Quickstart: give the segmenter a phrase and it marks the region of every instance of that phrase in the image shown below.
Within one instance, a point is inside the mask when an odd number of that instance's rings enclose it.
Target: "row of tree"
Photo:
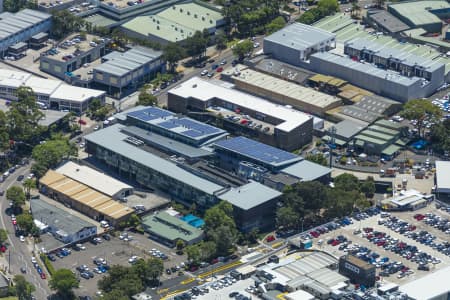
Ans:
[[[144,290],[148,286],[159,286],[159,279],[162,274],[164,269],[162,259],[151,258],[147,260],[140,259],[132,266],[128,267],[117,265],[112,266],[105,277],[98,281],[98,287],[105,293],[102,299],[107,300],[128,300],[134,295]]]
[[[197,265],[203,261],[209,261],[213,258],[220,256],[229,256],[234,250],[234,245],[238,238],[238,230],[237,230],[233,215],[233,208],[230,203],[223,201],[204,212],[205,213],[204,218],[205,224],[204,228],[206,237],[204,241],[200,243],[186,247],[186,252],[188,259],[193,265]]]
[[[317,21],[326,16],[332,15],[338,11],[339,11],[339,4],[337,0],[319,0],[317,4],[317,7],[315,7],[307,11],[300,16],[296,21],[302,23],[307,24],[311,24]]]
[[[277,211],[276,215],[277,225],[284,228],[300,229],[299,226],[304,223],[304,225],[309,226],[322,223],[333,218],[347,215],[358,209],[362,209],[370,205],[365,196],[373,196],[375,189],[373,179],[361,184],[358,179],[353,175],[345,173],[334,178],[334,189],[319,182],[306,182],[287,187],[283,194],[282,206]]]

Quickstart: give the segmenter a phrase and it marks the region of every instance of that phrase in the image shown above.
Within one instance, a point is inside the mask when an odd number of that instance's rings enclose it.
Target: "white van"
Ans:
[[[101,221],[100,222],[100,226],[103,228],[109,228],[109,223],[107,221],[103,220]]]

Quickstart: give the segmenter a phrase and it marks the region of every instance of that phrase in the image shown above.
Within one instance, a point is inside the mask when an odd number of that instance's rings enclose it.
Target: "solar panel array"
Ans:
[[[271,164],[272,163],[280,163],[288,161],[293,159],[300,158],[296,155],[291,153],[268,145],[243,137],[236,137],[234,138],[220,141],[214,144],[218,146],[240,154],[249,158]]]
[[[155,107],[149,107],[144,109],[128,113],[128,116],[138,119],[145,122],[150,122],[156,126],[166,129],[191,138],[198,138],[204,136],[221,133],[222,131],[221,129],[187,118],[178,118],[172,113],[168,111]]]
[[[141,120],[145,122],[161,118],[170,117],[168,116],[173,116],[174,114],[168,111],[154,107],[147,107],[147,108],[140,110],[135,111],[128,113],[128,116],[130,116]]]

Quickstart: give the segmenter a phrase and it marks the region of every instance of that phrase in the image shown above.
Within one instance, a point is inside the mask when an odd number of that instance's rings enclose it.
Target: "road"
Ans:
[[[26,279],[36,287],[36,291],[33,293],[37,299],[46,299],[51,293],[46,280],[41,279],[31,262],[31,258],[32,241],[28,240],[24,243],[20,242],[14,233],[15,231],[12,224],[10,216],[6,215],[6,210],[9,206],[9,202],[4,199],[0,200],[0,210],[1,208],[0,218],[1,226],[8,231],[8,239],[9,245],[8,250],[5,254],[6,262],[8,265],[8,258],[10,257],[10,266],[9,274],[13,275],[17,274],[21,274],[20,269],[22,266],[26,268],[26,274],[22,274]],[[7,189],[12,186],[16,185],[20,186],[20,184],[17,180],[18,175],[25,175],[29,174],[29,166],[22,166],[7,178],[4,182],[0,184],[0,189],[5,191],[5,195],[0,198],[5,198]],[[48,274],[45,269],[43,270]]]

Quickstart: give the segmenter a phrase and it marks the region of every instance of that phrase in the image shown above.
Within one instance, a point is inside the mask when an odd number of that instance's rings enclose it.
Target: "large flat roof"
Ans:
[[[167,176],[184,183],[187,185],[211,195],[223,188],[223,187],[210,181],[206,180],[191,173],[171,162],[130,144],[124,140],[130,136],[128,136],[120,130],[126,126],[118,124],[113,125],[85,136],[85,140],[98,145],[120,155],[145,166]]]
[[[150,230],[164,237],[169,240],[176,241],[174,240],[181,239],[187,241],[195,240],[203,235],[203,231],[181,220],[176,217],[172,216],[166,212],[159,212],[155,214],[148,215],[142,218],[143,224],[147,226]]]
[[[50,204],[42,200],[38,199],[30,199],[30,205],[32,213],[34,219],[47,225],[58,229],[58,231],[62,231],[68,235],[74,234],[86,228],[91,227],[96,227],[95,225],[76,216],[67,211]]]
[[[450,276],[450,267],[447,267],[429,274],[421,278],[405,284],[400,286],[399,290],[407,294],[409,298],[417,300],[440,299],[439,295],[444,299],[448,298],[447,294],[450,293],[450,286],[448,283],[448,279]]]
[[[274,127],[282,131],[289,132],[313,118],[312,116],[291,108],[282,105],[278,105],[264,99],[247,94],[225,86],[218,83],[214,83],[210,81],[203,80],[198,77],[193,77],[170,90],[169,93],[173,94],[186,99],[189,98],[193,98],[205,102],[215,99],[220,99],[236,106],[237,107],[244,107],[249,109],[281,120],[282,122]]]
[[[362,73],[366,73],[372,76],[391,81],[404,86],[410,86],[415,84],[421,80],[421,78],[415,77],[410,77],[402,76],[397,73],[378,68],[374,65],[353,60],[347,57],[343,57],[338,55],[327,52],[321,52],[310,55],[323,61],[327,61],[338,65],[346,67],[355,71],[358,71]]]
[[[56,89],[62,85],[62,82],[57,80],[45,79],[34,76],[31,76],[24,84],[29,87],[32,88],[35,93],[42,94],[51,95]]]
[[[450,161],[437,161],[435,162],[436,166],[436,184],[438,189],[444,189],[450,192]]]
[[[161,51],[157,51],[152,49],[140,46],[135,46],[129,50],[125,52],[121,52],[115,51],[105,56],[101,59],[108,60],[98,66],[94,67],[94,70],[103,72],[120,77],[140,68],[142,65],[147,64],[161,57],[162,53]]]
[[[369,15],[369,17],[379,24],[380,24],[392,33],[395,33],[410,29],[410,27],[402,21],[388,12],[384,10],[381,10]]]
[[[292,48],[294,49],[303,50],[321,43],[326,40],[337,37],[336,35],[330,32],[308,25],[296,22],[272,34],[264,39],[265,40],[280,44],[286,47]]]
[[[235,81],[241,82],[265,90],[269,93],[277,94],[280,102],[282,102],[281,97],[288,97],[297,100],[299,108],[304,103],[323,109],[331,106],[342,101],[338,98],[315,90],[311,88],[304,87],[298,84],[277,78],[251,69],[245,66],[238,65],[224,71],[223,74],[229,75]],[[235,69],[239,69],[239,73],[235,73]]]
[[[219,141],[214,144],[214,147],[227,150],[256,161],[258,161],[265,165],[270,165],[274,167],[279,167],[284,165],[288,165],[303,159],[301,157],[289,152],[267,145],[251,139],[244,137],[240,136],[237,137]]]
[[[14,14],[10,13],[6,13],[0,14],[0,38],[5,39],[26,30],[43,21],[51,18],[51,15],[40,11],[28,9],[24,9]]]
[[[282,193],[276,190],[270,188],[257,182],[251,181],[250,182],[242,186],[235,188],[233,188],[226,192],[218,196],[221,199],[227,201],[233,205],[233,206],[238,207],[244,210],[248,210],[278,197],[282,195]]]
[[[133,188],[133,187],[103,173],[86,166],[80,165],[70,161],[56,169],[57,172],[62,174],[86,185],[100,192],[112,197],[118,193],[123,190],[129,190]]]
[[[215,137],[226,134],[226,131],[216,127],[195,120],[187,117],[177,115],[167,110],[154,106],[149,107],[143,107],[139,110],[135,110],[127,114],[127,117],[137,119],[143,122],[150,124],[163,130],[175,134],[183,136],[187,139],[199,141],[206,139]]]
[[[303,181],[312,181],[327,175],[331,173],[331,169],[327,167],[312,162],[305,159],[299,162],[285,168],[280,171],[282,173],[288,174],[297,178]]]
[[[406,1],[401,3],[391,4],[388,5],[388,10],[392,10],[396,12],[411,23],[418,27],[432,23],[441,23],[441,20],[436,15],[432,13],[433,10],[450,9],[450,6],[447,1],[438,1],[428,0],[426,1]]]
[[[65,84],[61,84],[51,95],[50,98],[59,99],[76,102],[83,102],[92,98],[98,97],[102,97],[105,93],[105,91],[98,90],[73,86]]]

